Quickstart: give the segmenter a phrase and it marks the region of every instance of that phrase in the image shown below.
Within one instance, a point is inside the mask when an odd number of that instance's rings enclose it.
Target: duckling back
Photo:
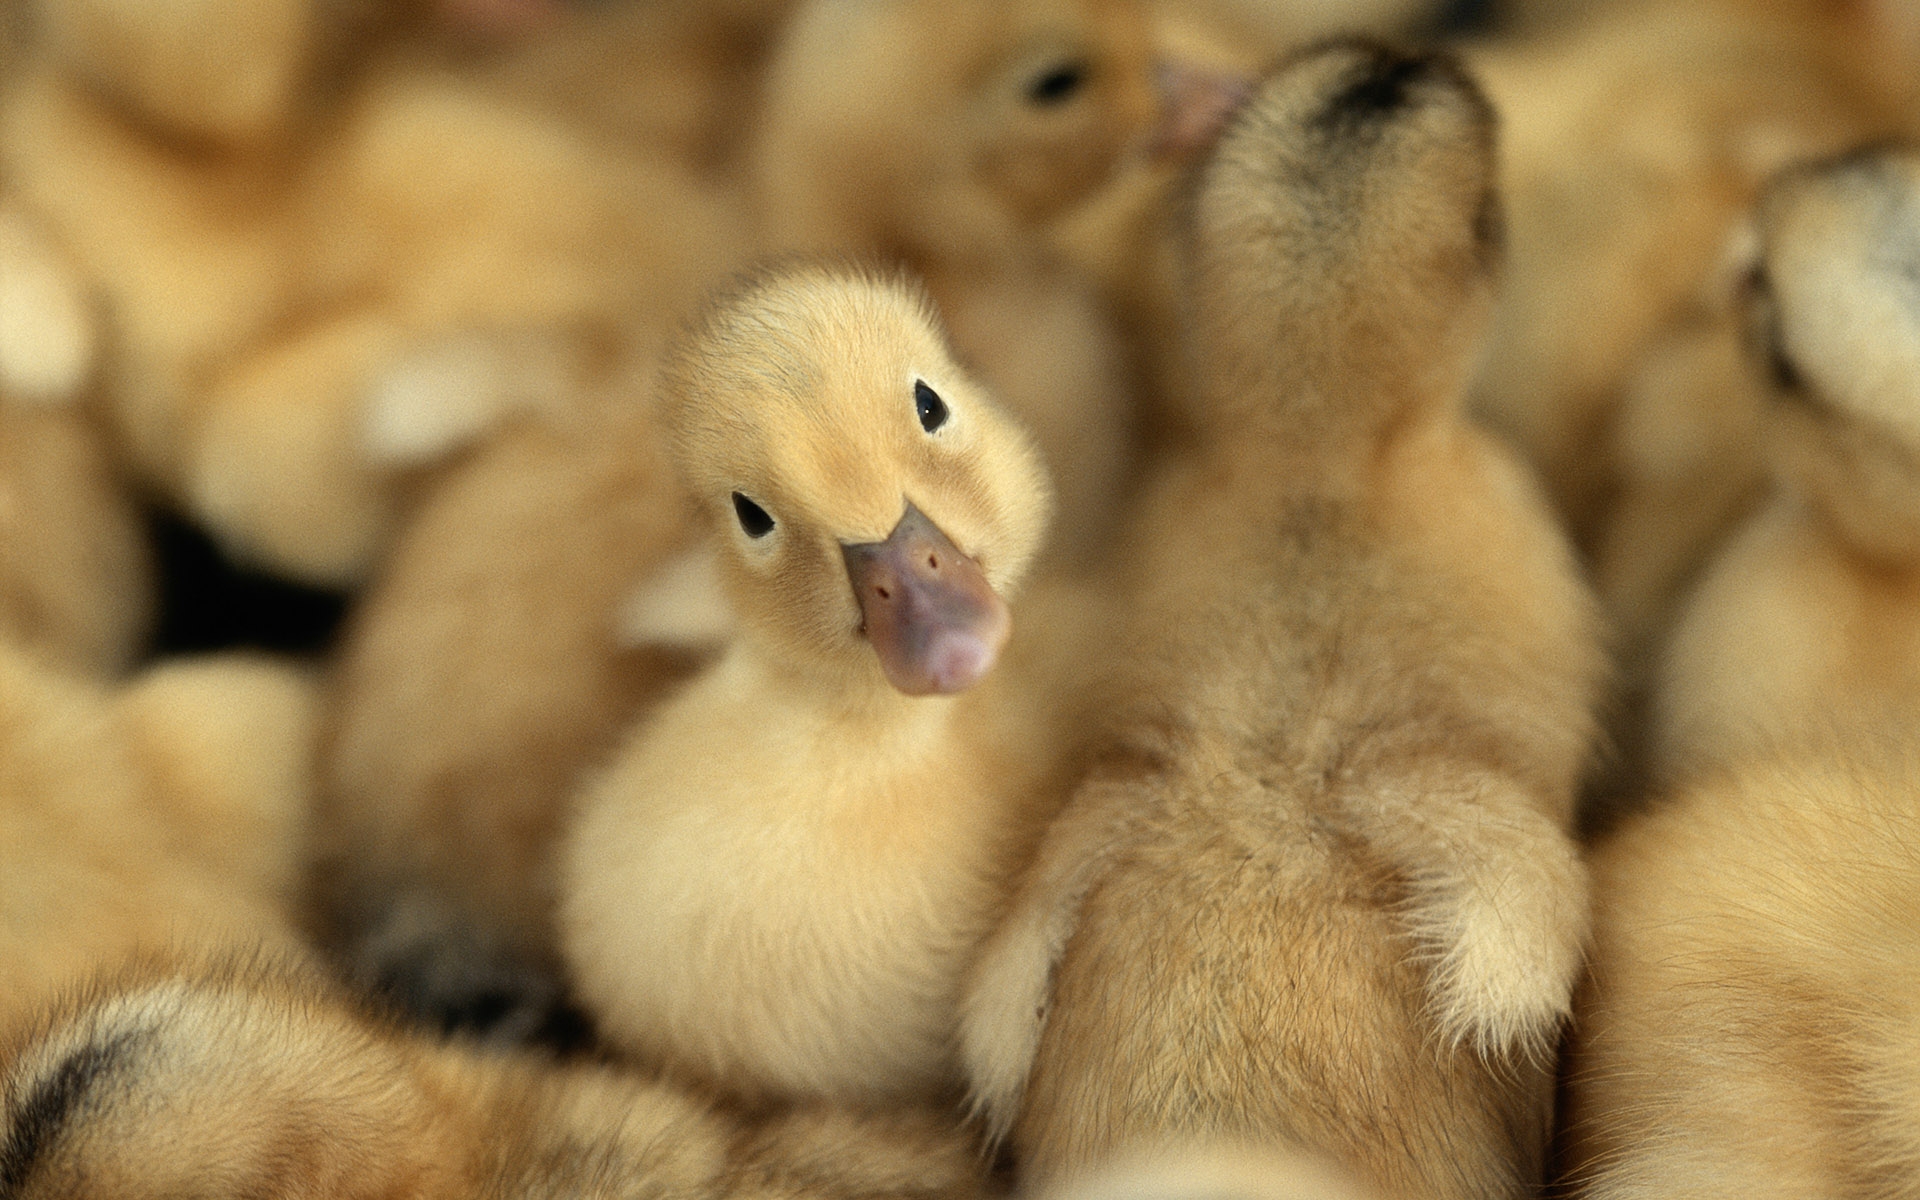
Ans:
[[[1585,932],[1585,878],[1569,833],[1575,784],[1588,750],[1599,656],[1589,601],[1538,495],[1514,464],[1460,420],[1461,396],[1493,293],[1499,234],[1491,113],[1453,61],[1343,41],[1304,52],[1267,79],[1224,136],[1199,182],[1189,235],[1189,384],[1178,401],[1192,440],[1159,471],[1132,534],[1140,547],[1122,656],[1130,682],[1117,693],[1119,732],[1050,830],[1012,915],[989,942],[969,995],[964,1038],[975,1098],[1031,1180],[1048,1186],[1137,1151],[1211,1137],[1323,1152],[1387,1196],[1531,1195],[1544,1159],[1551,1082],[1545,1055],[1566,1013]]]

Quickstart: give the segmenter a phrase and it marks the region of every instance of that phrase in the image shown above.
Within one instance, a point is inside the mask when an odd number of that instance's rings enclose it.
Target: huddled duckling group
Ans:
[[[1480,17],[1392,0],[1333,13],[1308,0],[359,0],[0,0],[0,1200],[210,1197],[1447,1200],[1499,1196],[1897,1196],[1920,1183],[1920,372],[1920,24],[1898,0],[1528,0]],[[153,512],[199,530],[235,568],[336,595],[346,615],[317,654],[248,646],[186,654],[162,641],[181,565],[148,535]]]

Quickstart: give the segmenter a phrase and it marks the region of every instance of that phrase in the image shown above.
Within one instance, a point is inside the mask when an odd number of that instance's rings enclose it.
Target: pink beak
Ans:
[[[958,550],[938,527],[909,503],[905,514],[885,541],[844,546],[848,574],[862,613],[862,626],[891,684],[907,695],[953,694],[973,686],[990,670],[1011,631],[1010,613],[1004,601],[995,593],[977,564]]]
[[[1208,149],[1252,92],[1252,80],[1221,74],[1170,61],[1161,63],[1156,74],[1163,112],[1150,147],[1154,155],[1184,160]]]

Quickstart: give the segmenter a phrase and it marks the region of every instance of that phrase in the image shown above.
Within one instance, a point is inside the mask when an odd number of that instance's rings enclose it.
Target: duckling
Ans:
[[[283,955],[302,953],[295,918],[318,706],[312,681],[300,670],[259,659],[179,660],[151,668],[125,683],[107,683],[58,667],[16,644],[0,640],[0,847],[9,868],[0,879],[0,1027],[12,1026],[81,977],[143,950],[182,947],[270,946]]]
[[[1842,14],[1855,6],[1709,4],[1597,6],[1587,18],[1551,32],[1498,38],[1466,51],[1502,113],[1507,147],[1502,179],[1510,202],[1510,270],[1471,403],[1474,413],[1520,447],[1545,483],[1584,556],[1609,620],[1619,674],[1608,739],[1619,748],[1593,791],[1588,820],[1598,821],[1635,791],[1646,769],[1647,706],[1657,654],[1681,597],[1710,554],[1756,502],[1764,488],[1758,430],[1762,398],[1742,364],[1738,294],[1750,250],[1749,212],[1764,182],[1780,166],[1898,128],[1913,110],[1869,64],[1888,35],[1890,15]]]
[[[1500,226],[1492,110],[1455,60],[1343,39],[1301,52],[1270,76],[1229,126],[1197,181],[1187,245],[1190,443],[1159,466],[1126,533],[1137,554],[1124,587],[1113,731],[1047,833],[1008,916],[990,937],[968,982],[962,1037],[973,1100],[1030,1187],[1053,1187],[1141,1148],[1210,1138],[1293,1147],[1323,1155],[1384,1196],[1531,1196],[1542,1174],[1551,1092],[1550,1056],[1582,960],[1587,880],[1569,831],[1575,790],[1590,750],[1602,662],[1593,607],[1567,545],[1523,467],[1461,417],[1463,396],[1494,297]]]
[[[552,974],[552,841],[567,795],[612,752],[622,731],[726,636],[727,620],[686,623],[725,613],[726,600],[698,551],[689,506],[660,449],[651,368],[629,356],[576,406],[538,405],[424,480],[404,527],[367,588],[342,644],[320,819],[336,943],[360,971],[438,1013],[473,1011],[476,990],[497,1006],[502,978],[525,981],[527,1010],[502,1019],[502,1031],[532,1022],[561,987]],[[945,5],[820,1],[799,10],[760,100],[769,116],[753,149],[765,161],[742,187],[758,239],[769,252],[841,237],[938,275],[932,287],[959,351],[996,393],[1024,397],[1051,465],[1080,473],[1077,508],[1045,552],[1050,576],[1099,561],[1121,497],[1118,450],[1128,439],[1120,356],[1091,289],[1055,260],[1036,211],[1072,208],[1126,153],[1151,113],[1149,64],[1132,39],[1137,13],[1106,1],[1025,6],[990,0]],[[838,160],[808,151],[843,136],[860,146],[863,170],[924,183],[873,198],[869,225],[812,226],[814,206],[782,199],[834,191]],[[1023,146],[1039,175],[985,172],[979,161],[1012,157]],[[916,72],[913,53],[938,42],[940,71]],[[848,58],[832,30],[873,53]],[[1050,185],[1043,172],[1057,160],[1063,177]],[[901,105],[925,119],[895,122]]]
[[[1914,631],[1920,591],[1920,324],[1907,300],[1908,274],[1920,267],[1920,151],[1904,145],[1850,155],[1786,172],[1770,185],[1759,210],[1760,259],[1747,296],[1755,369],[1767,383],[1766,456],[1776,482],[1766,502],[1741,525],[1686,601],[1662,660],[1652,707],[1656,768],[1668,775],[1738,758],[1816,717],[1840,719],[1920,696],[1920,643]]]
[[[718,267],[734,261],[739,215],[724,193],[665,163],[619,153],[453,75],[403,62],[371,74],[344,100],[305,164],[286,224],[294,231],[293,277],[307,294],[333,298],[258,331],[207,373],[187,451],[175,464],[187,501],[232,547],[306,579],[342,587],[363,582],[417,492],[421,475],[525,410],[569,412],[592,404],[609,363],[648,360]]]
[[[638,1196],[842,1198],[889,1196],[913,1200],[964,1200],[984,1193],[981,1164],[965,1136],[948,1122],[912,1110],[865,1117],[818,1107],[745,1116],[725,1112],[693,1093],[600,1066],[570,1065],[436,1041],[379,1016],[316,970],[259,955],[148,960],[111,972],[0,1033],[0,1180],[18,1200],[148,1200],[189,1194],[214,1200],[408,1196],[423,1200]]]
[[[738,627],[718,660],[644,722],[582,795],[562,851],[561,944],[583,1000],[604,1036],[643,1059],[747,1097],[823,1097],[864,1104],[943,1095],[958,1083],[953,1049],[960,978],[1052,801],[1046,780],[1065,734],[1004,670],[981,688],[1011,632],[1007,598],[1040,548],[1048,488],[1035,448],[951,357],[927,300],[916,288],[848,267],[804,265],[752,277],[718,299],[671,358],[661,400],[676,463],[700,511]]]
[[[1909,290],[1920,261],[1920,150],[1889,144],[1782,172],[1759,205],[1757,266],[1745,292],[1751,362],[1768,395],[1765,448],[1775,487],[1711,562],[1679,619],[1654,692],[1656,789],[1595,851],[1596,933],[1590,978],[1578,999],[1568,1078],[1568,1182],[1586,1196],[1666,1194],[1822,1196],[1909,1192],[1920,1180],[1912,1069],[1917,1026],[1909,998],[1920,971],[1911,951],[1912,897],[1920,877],[1911,739],[1920,719],[1920,647],[1911,628],[1920,592],[1920,478],[1914,458],[1920,390],[1920,332]]]
[[[1595,931],[1591,971],[1578,996],[1564,1083],[1565,1150],[1561,1194],[1604,1200],[1684,1194],[1692,1197],[1902,1195],[1920,1188],[1919,1015],[1912,1004],[1920,973],[1912,932],[1920,918],[1920,812],[1913,803],[1920,778],[1911,748],[1919,710],[1909,706],[1864,725],[1808,719],[1801,729],[1681,784],[1660,788],[1651,807],[1628,815],[1594,851]]]

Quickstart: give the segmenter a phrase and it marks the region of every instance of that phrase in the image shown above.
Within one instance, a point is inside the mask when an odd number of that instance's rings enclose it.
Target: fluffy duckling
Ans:
[[[55,669],[15,645],[0,641],[0,852],[9,866],[0,880],[0,1028],[14,1025],[56,992],[104,965],[117,964],[136,952],[174,946],[269,946],[287,955],[298,951],[294,918],[310,793],[317,707],[311,681],[291,668],[254,660],[179,661],[151,669],[126,684],[110,686]]]
[[[1818,718],[1777,745],[1660,796],[1658,807],[1628,818],[1594,851],[1595,935],[1590,975],[1580,991],[1566,1069],[1564,1194],[1597,1200],[1680,1195],[1702,1198],[1908,1195],[1920,1188],[1920,1018],[1913,1001],[1920,974],[1913,931],[1920,922],[1920,766],[1910,750],[1919,712],[1910,707],[1872,730],[1806,738]]]
[[[1518,445],[1541,474],[1586,558],[1610,625],[1619,674],[1608,734],[1617,751],[1591,793],[1589,822],[1603,822],[1645,783],[1648,706],[1658,650],[1684,593],[1714,549],[1765,489],[1759,451],[1762,396],[1744,365],[1738,293],[1752,245],[1748,214],[1766,178],[1787,161],[1837,151],[1907,120],[1901,88],[1889,86],[1870,65],[1892,24],[1890,6],[1710,3],[1685,5],[1611,5],[1551,34],[1501,39],[1470,52],[1503,116],[1512,267],[1471,403],[1475,412]]]
[[[1766,455],[1777,479],[1772,493],[1715,558],[1681,613],[1661,665],[1653,706],[1653,751],[1657,769],[1668,775],[1738,758],[1815,718],[1842,719],[1920,697],[1920,466],[1920,320],[1908,298],[1909,276],[1920,268],[1920,152],[1906,146],[1866,152],[1787,172],[1771,185],[1759,211],[1760,258],[1748,297],[1758,370],[1770,380]]]
[[[563,852],[562,943],[582,996],[605,1035],[638,1056],[743,1095],[817,1096],[864,1102],[937,1095],[957,1084],[954,1039],[960,979],[1049,803],[1044,775],[1062,737],[1001,672],[979,689],[1011,631],[1006,597],[1039,549],[1047,513],[1046,479],[1030,442],[952,360],[926,298],[911,287],[844,268],[801,267],[755,277],[719,299],[672,358],[662,400],[675,459],[702,515],[739,628],[717,662],[645,722],[583,796]]]
[[[1596,933],[1590,978],[1578,1000],[1568,1076],[1568,1182],[1585,1197],[1900,1194],[1920,1185],[1913,1050],[1920,1031],[1910,999],[1920,968],[1911,948],[1920,829],[1911,741],[1920,717],[1920,643],[1913,632],[1920,593],[1920,442],[1920,328],[1910,291],[1920,260],[1920,154],[1908,146],[1886,146],[1786,172],[1770,185],[1759,210],[1759,265],[1746,294],[1756,368],[1768,379],[1767,455],[1777,477],[1773,493],[1716,557],[1681,615],[1654,697],[1657,765],[1668,781],[1649,811],[1629,815],[1595,853]]]
[[[435,1042],[372,1014],[323,977],[258,956],[254,960],[139,964],[72,991],[30,1025],[0,1032],[0,1188],[19,1200],[148,1200],[188,1194],[213,1200],[294,1200],[304,1197],[529,1200],[559,1196],[596,1200],[652,1194],[723,1200],[826,1200],[884,1196],[913,1200],[962,1200],[984,1192],[977,1155],[951,1124],[914,1112],[863,1117],[817,1108],[741,1117],[663,1084],[591,1066],[566,1066]]]
[[[1550,1050],[1569,1005],[1586,933],[1586,877],[1569,832],[1575,787],[1588,755],[1601,662],[1592,607],[1564,541],[1524,471],[1460,415],[1467,379],[1493,299],[1500,226],[1491,109],[1454,60],[1341,40],[1300,54],[1269,78],[1230,126],[1198,181],[1188,248],[1191,447],[1167,459],[1130,531],[1140,556],[1124,599],[1133,621],[1117,644],[1131,681],[1114,689],[1118,730],[1047,833],[1008,919],[993,933],[970,983],[962,1036],[975,1101],[1031,1185],[1049,1187],[1143,1149],[1210,1138],[1288,1145],[1325,1155],[1387,1197],[1531,1196],[1542,1174],[1551,1089]]]
[[[551,998],[552,832],[582,773],[609,756],[621,731],[725,630],[684,619],[725,609],[716,584],[688,550],[693,530],[649,408],[650,377],[610,380],[586,416],[543,408],[537,419],[506,428],[431,480],[350,624],[342,646],[321,820],[341,945],[364,973],[441,1013],[500,1003],[499,980],[525,980],[530,1009]],[[1127,432],[1112,337],[1090,292],[1056,264],[1034,222],[1085,197],[1151,117],[1151,66],[1133,39],[1139,13],[1110,0],[1028,6],[988,0],[951,4],[821,0],[800,11],[765,94],[759,235],[769,250],[838,237],[936,272],[933,288],[960,352],[998,396],[1017,391],[1053,464],[1079,475],[1077,511],[1048,552],[1056,560],[1096,559],[1120,499],[1113,494]],[[886,196],[860,195],[868,222],[830,230],[812,223],[813,204],[782,199],[816,194],[831,208],[841,160],[819,149],[839,138],[888,184]],[[1021,148],[1036,174],[985,169]]]

